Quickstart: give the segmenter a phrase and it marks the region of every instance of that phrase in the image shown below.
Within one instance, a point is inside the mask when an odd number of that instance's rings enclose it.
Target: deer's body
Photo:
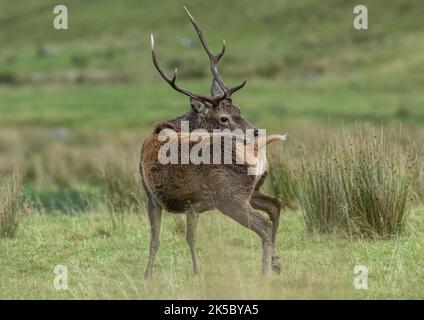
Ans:
[[[153,195],[162,208],[168,211],[176,213],[194,212],[199,213],[215,208],[217,202],[224,197],[228,198],[233,195],[231,192],[231,185],[237,186],[237,193],[250,196],[256,185],[260,180],[258,176],[248,175],[247,170],[248,168],[247,164],[203,164],[199,165],[185,164],[172,164],[162,165],[159,161],[157,156],[160,148],[165,143],[158,140],[158,134],[152,133],[145,141],[142,148],[141,157],[141,172],[144,184],[149,192]]]
[[[144,277],[150,277],[156,252],[159,246],[159,237],[162,209],[175,213],[187,213],[187,241],[190,247],[195,274],[199,271],[196,252],[194,246],[198,214],[207,210],[216,209],[258,234],[262,241],[262,273],[267,274],[272,270],[279,272],[280,266],[275,250],[276,235],[279,224],[281,201],[276,198],[262,194],[259,190],[266,177],[266,171],[262,170],[266,165],[266,156],[259,157],[255,163],[229,164],[162,164],[158,158],[159,151],[165,142],[158,139],[161,130],[170,129],[178,133],[175,137],[180,151],[182,140],[187,138],[182,134],[181,121],[189,121],[189,132],[202,128],[208,135],[212,135],[213,129],[238,129],[259,131],[241,116],[240,109],[232,103],[231,94],[242,87],[245,83],[233,88],[226,87],[217,70],[217,65],[225,50],[225,46],[220,54],[216,56],[211,53],[193,17],[188,14],[211,61],[211,70],[214,76],[212,88],[212,96],[202,96],[176,86],[176,72],[171,79],[159,68],[153,46],[152,36],[152,54],[154,65],[165,80],[176,90],[190,97],[192,110],[181,117],[158,124],[144,142],[141,150],[140,171],[143,183],[148,199],[148,214],[151,227],[151,241],[149,258]],[[284,137],[275,135],[266,138],[265,144],[284,138]],[[248,174],[248,169],[253,166],[258,171],[257,175]],[[270,216],[269,221],[256,210],[264,211]],[[257,143],[263,137],[256,137],[253,143]],[[190,148],[194,141],[189,140]],[[240,156],[236,153],[231,156]]]

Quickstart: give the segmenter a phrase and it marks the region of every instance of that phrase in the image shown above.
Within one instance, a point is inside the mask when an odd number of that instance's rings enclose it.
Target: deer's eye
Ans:
[[[220,121],[223,123],[227,123],[228,122],[228,118],[224,116],[222,117],[220,117]]]

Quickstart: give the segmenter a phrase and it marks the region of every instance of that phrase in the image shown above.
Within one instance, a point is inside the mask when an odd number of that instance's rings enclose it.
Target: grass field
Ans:
[[[185,98],[173,92],[163,83],[139,86],[133,85],[106,86],[36,87],[25,87],[12,90],[0,88],[0,101],[4,107],[0,111],[0,124],[6,127],[15,126],[20,127],[24,126],[65,127],[76,129],[92,128],[113,130],[120,129],[128,129],[141,130],[152,127],[160,119],[167,119],[175,117],[186,111],[189,106]],[[258,126],[275,131],[287,130],[311,120],[337,124],[353,124],[359,120],[379,125],[396,125],[400,123],[413,127],[421,127],[424,120],[424,95],[420,89],[406,92],[394,92],[389,89],[381,91],[377,89],[370,91],[353,89],[339,84],[334,86],[324,85],[298,85],[260,80],[252,80],[251,84],[237,98],[236,103],[242,107],[244,116]],[[192,82],[186,85],[201,92],[201,88],[207,88],[209,83],[205,81],[198,83]]]
[[[202,215],[200,220],[198,247],[203,275],[193,278],[191,271],[191,260],[184,234],[176,229],[173,217],[167,215],[162,229],[161,242],[153,279],[147,282],[143,280],[142,273],[147,257],[147,244],[150,236],[145,216],[127,216],[120,227],[113,229],[107,214],[82,214],[74,216],[54,215],[31,215],[26,218],[16,239],[4,240],[0,243],[2,272],[0,278],[0,297],[24,299],[97,298],[114,299],[118,298],[145,299],[296,299],[304,298],[309,299],[424,299],[423,285],[424,279],[422,254],[424,222],[423,212],[415,212],[405,235],[396,239],[385,241],[374,241],[341,239],[334,235],[307,234],[298,213],[291,212],[283,216],[278,240],[283,267],[283,274],[263,280],[260,275],[259,243],[256,236],[220,214],[214,212]],[[353,285],[355,264],[369,267],[368,290],[356,290]],[[68,290],[56,290],[52,284],[56,275],[53,271],[56,265],[68,266]]]
[[[218,50],[223,38],[228,46],[220,68],[225,81],[233,85],[248,76],[248,85],[233,98],[247,120],[271,133],[289,133],[291,139],[281,147],[269,148],[294,169],[301,160],[299,146],[318,149],[341,133],[355,137],[358,128],[370,127],[393,138],[389,146],[395,148],[412,142],[420,156],[418,165],[423,168],[424,116],[424,3],[420,0],[361,0],[369,8],[369,30],[357,31],[352,28],[354,1],[325,0],[271,1],[215,0],[212,11],[210,1],[156,1],[147,0],[99,1],[65,0],[69,13],[69,30],[59,31],[52,28],[54,0],[30,1],[0,0],[0,183],[12,166],[26,173],[24,191],[25,215],[14,238],[0,240],[0,298],[56,299],[95,298],[118,299],[188,298],[353,299],[424,299],[424,182],[422,178],[412,191],[411,212],[404,233],[386,240],[374,240],[308,232],[298,209],[284,211],[278,236],[278,247],[282,262],[282,274],[265,279],[260,278],[260,242],[254,234],[216,212],[201,214],[198,247],[202,273],[200,277],[192,277],[190,256],[180,221],[170,214],[165,214],[153,281],[147,282],[142,279],[150,236],[137,167],[138,155],[142,141],[155,123],[178,116],[190,109],[188,100],[170,89],[152,66],[148,38],[152,31],[155,35],[158,58],[167,71],[178,67],[182,85],[194,91],[206,93],[210,85],[209,64],[182,7],[186,5],[199,22],[212,48]],[[365,265],[369,268],[368,290],[353,289],[355,265]],[[69,290],[57,291],[53,286],[56,265],[68,266]],[[109,188],[123,197],[127,213],[106,206],[105,191]],[[275,191],[269,183],[265,187],[268,193]]]

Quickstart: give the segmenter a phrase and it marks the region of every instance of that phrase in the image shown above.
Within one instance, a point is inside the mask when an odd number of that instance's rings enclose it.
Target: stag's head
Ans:
[[[197,32],[199,39],[209,58],[210,62],[210,67],[213,77],[210,96],[195,93],[191,91],[182,88],[176,84],[177,73],[177,69],[175,69],[173,76],[169,77],[160,67],[157,60],[154,45],[154,38],[151,34],[152,59],[155,66],[162,78],[173,88],[177,91],[189,97],[192,111],[193,120],[201,127],[209,130],[218,129],[243,129],[241,130],[251,129],[255,130],[255,134],[259,133],[257,129],[241,116],[240,108],[235,105],[232,100],[231,95],[245,86],[247,79],[240,84],[234,87],[230,87],[225,84],[218,71],[218,64],[225,52],[225,40],[221,52],[216,55],[209,48],[200,28],[195,20],[188,10],[184,7],[192,24]]]

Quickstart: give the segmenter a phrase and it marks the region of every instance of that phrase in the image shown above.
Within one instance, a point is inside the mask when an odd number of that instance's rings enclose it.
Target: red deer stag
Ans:
[[[208,165],[184,164],[162,164],[158,158],[159,151],[164,142],[158,139],[161,129],[171,129],[181,133],[181,121],[188,121],[190,131],[201,128],[210,133],[215,129],[252,130],[257,137],[259,131],[241,116],[239,108],[233,104],[231,96],[245,85],[246,81],[235,87],[227,86],[220,75],[217,66],[225,51],[225,41],[221,53],[214,55],[208,46],[200,28],[189,11],[185,9],[210,60],[210,67],[213,77],[211,96],[197,94],[182,88],[176,83],[177,69],[171,78],[159,67],[155,52],[153,35],[151,35],[152,57],[153,63],[160,75],[174,89],[190,98],[191,110],[185,114],[175,119],[158,124],[144,142],[141,151],[140,171],[144,188],[148,199],[148,216],[151,228],[150,251],[144,277],[149,278],[152,272],[155,256],[158,249],[162,209],[175,213],[187,213],[187,229],[186,238],[191,252],[194,274],[200,273],[195,248],[196,227],[199,213],[215,209],[255,232],[262,240],[262,275],[270,274],[271,270],[279,273],[281,267],[275,248],[276,237],[280,216],[281,201],[277,198],[262,194],[259,190],[266,177],[266,171],[257,176],[247,174],[248,164],[212,164]],[[275,135],[267,138],[266,143],[281,139],[283,137]],[[263,210],[270,216],[269,221],[256,210]],[[181,139],[178,146],[181,150]]]

